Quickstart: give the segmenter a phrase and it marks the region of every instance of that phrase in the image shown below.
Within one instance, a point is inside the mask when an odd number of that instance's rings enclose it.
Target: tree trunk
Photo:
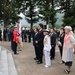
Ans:
[[[50,24],[49,23],[49,19],[47,17],[46,21],[46,25]]]
[[[33,26],[33,24],[32,13],[31,15],[31,30]]]
[[[54,28],[55,27],[54,22],[54,17],[52,17],[52,27]],[[54,11],[54,0],[52,0],[52,8],[53,10],[51,11]]]
[[[4,24],[5,29],[8,25],[8,21],[5,20],[4,23]]]
[[[46,6],[47,4],[46,9],[46,11],[50,11],[48,9],[50,5],[49,6],[50,0],[46,0]],[[49,23],[50,18],[48,16],[46,19],[46,25],[50,24]]]
[[[33,27],[33,22],[31,22],[31,30]]]

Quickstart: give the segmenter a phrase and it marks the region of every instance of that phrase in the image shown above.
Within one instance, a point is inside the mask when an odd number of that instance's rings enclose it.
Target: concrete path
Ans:
[[[35,56],[34,51],[34,47],[33,49],[32,43],[24,43],[24,48],[23,46],[22,51],[19,51],[19,55],[13,55],[13,56],[16,66],[18,73],[18,75],[66,75],[64,72],[65,67],[63,67],[65,66],[58,63],[60,60],[60,55],[58,51],[56,52],[56,59],[52,61],[52,66],[50,68],[46,68],[44,67],[44,63],[41,65],[37,65],[35,61],[33,59]],[[10,50],[11,50],[10,45],[10,43],[8,42],[2,42],[1,45]],[[74,56],[74,64],[73,62],[72,73],[71,71],[70,75],[75,75],[75,54]],[[58,50],[58,48],[56,49]]]

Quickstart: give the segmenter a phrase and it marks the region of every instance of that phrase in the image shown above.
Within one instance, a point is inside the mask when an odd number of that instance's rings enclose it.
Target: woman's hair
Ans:
[[[37,28],[35,28],[38,33],[39,31],[39,29]]]
[[[62,32],[65,33],[65,29],[63,28],[60,29],[64,31]]]

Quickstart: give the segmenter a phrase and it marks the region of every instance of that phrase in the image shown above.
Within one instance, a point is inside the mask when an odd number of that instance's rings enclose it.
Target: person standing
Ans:
[[[51,60],[54,60],[55,58],[55,52],[56,42],[57,36],[53,28],[51,28],[50,33],[51,31],[50,37],[51,35],[51,46],[52,48],[50,54],[51,52]]]
[[[11,38],[10,33],[10,28],[7,28],[7,36],[9,42],[10,40],[10,36]]]
[[[7,41],[7,30],[8,29],[4,28],[3,33],[3,37],[4,41]]]
[[[38,41],[37,39],[36,44],[38,44],[38,54],[39,52],[38,56],[38,60],[37,64],[42,64],[44,62],[42,61],[43,55],[43,45],[44,47],[43,42],[44,38],[43,31],[43,24],[39,24],[38,28],[39,30],[38,37]]]
[[[0,41],[2,41],[2,30],[0,28]]]
[[[25,26],[24,33],[24,41],[27,42],[27,31]]]
[[[48,31],[44,31],[44,37],[45,35],[44,40],[44,50],[45,62],[46,65],[45,66],[46,68],[51,66],[50,56],[51,44],[50,35],[49,37]]]
[[[13,51],[13,25],[10,30],[10,36],[11,48]]]
[[[37,29],[38,28],[34,29],[35,34],[34,36],[33,45],[35,50],[35,54],[36,58],[35,56],[34,60],[38,60],[38,44],[36,42],[38,39],[38,34],[39,30]]]
[[[34,40],[35,31],[34,33],[35,28],[32,28],[31,32],[32,34],[32,39]]]
[[[24,32],[25,28],[22,28],[22,33],[21,31],[22,35],[22,42],[24,42]]]
[[[70,73],[71,68],[73,61],[73,47],[74,49],[74,54],[75,52],[75,39],[72,33],[71,32],[72,28],[69,26],[65,26],[65,32],[66,34],[64,40],[63,51],[62,60],[66,67],[65,73],[68,74]]]
[[[62,58],[63,46],[64,42],[65,32],[64,28],[61,28],[60,33],[61,31],[58,41],[58,45],[60,52],[61,58]],[[62,60],[61,62],[58,63],[62,64]]]
[[[17,52],[17,48],[18,38],[20,35],[17,31],[17,26],[14,26],[13,37],[13,48],[14,54],[19,54]]]
[[[31,43],[31,33],[32,33],[31,29],[29,29],[28,34],[28,42]]]

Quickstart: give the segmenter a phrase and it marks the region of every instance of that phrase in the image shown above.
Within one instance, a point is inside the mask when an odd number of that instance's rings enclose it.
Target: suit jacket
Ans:
[[[62,35],[62,33],[59,37],[59,41],[61,42],[62,46],[63,46],[65,34]]]
[[[13,41],[13,36],[14,38],[13,34],[13,30],[11,30],[10,33],[10,40]]]
[[[51,45],[56,46],[56,41],[57,37],[56,33],[52,33],[51,36]]]
[[[38,39],[38,33],[34,35],[33,45],[36,46],[37,46],[39,45],[35,43]]]
[[[38,46],[43,46],[44,35],[43,34],[43,30],[41,30],[40,32],[39,30],[38,37],[38,38],[37,42],[38,40]]]

